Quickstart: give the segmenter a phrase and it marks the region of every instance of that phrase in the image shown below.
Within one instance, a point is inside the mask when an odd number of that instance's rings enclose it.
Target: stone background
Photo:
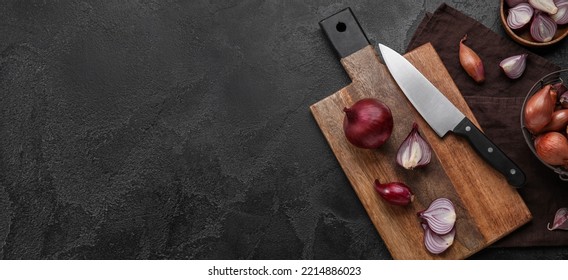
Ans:
[[[387,259],[392,258],[367,216],[310,113],[309,106],[351,82],[318,25],[318,21],[346,7],[351,7],[369,38],[403,52],[425,12],[432,12],[444,1],[178,1],[138,0],[78,1],[9,0],[0,2],[0,259]],[[537,248],[490,248],[472,256],[476,259],[568,259],[568,248]],[[453,1],[445,2],[503,35],[498,16],[499,1]],[[566,68],[567,41],[540,53]]]

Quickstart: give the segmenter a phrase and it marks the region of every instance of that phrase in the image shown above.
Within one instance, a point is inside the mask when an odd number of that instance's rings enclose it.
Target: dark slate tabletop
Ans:
[[[387,259],[392,258],[370,221],[309,111],[310,105],[351,83],[318,25],[318,21],[346,7],[351,7],[371,40],[388,44],[402,53],[425,13],[434,11],[443,1],[201,1],[56,1],[12,0],[0,3],[0,257],[4,259]],[[568,248],[544,247],[540,248],[490,248],[472,256],[476,259],[568,259]],[[455,1],[446,2],[504,36],[498,17],[498,1]],[[540,53],[566,69],[566,40],[553,51]]]

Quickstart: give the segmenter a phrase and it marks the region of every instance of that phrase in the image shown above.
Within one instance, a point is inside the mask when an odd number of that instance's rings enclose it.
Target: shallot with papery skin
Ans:
[[[559,229],[564,230],[568,230],[568,209],[566,208],[561,208],[557,210],[557,211],[554,218],[553,225],[554,226],[550,227],[550,222],[547,226],[547,229],[551,231],[554,230]]]
[[[459,57],[460,63],[468,75],[474,79],[478,83],[482,83],[485,79],[485,72],[482,60],[480,58],[474,51],[463,43],[463,42],[467,40],[467,34],[460,40],[459,47]]]
[[[534,11],[531,5],[527,3],[521,3],[509,9],[507,19],[507,25],[512,29],[519,29],[529,23],[532,18]]]
[[[403,141],[398,150],[396,158],[396,162],[401,166],[406,169],[413,169],[418,167],[422,167],[426,165],[430,162],[432,153],[430,145],[426,141],[420,134],[418,130],[418,124],[414,123],[411,131],[404,141]]]
[[[557,110],[552,113],[551,121],[540,131],[542,132],[555,131],[559,131],[566,127],[568,124],[568,109],[560,109],[562,110]]]
[[[366,98],[358,101],[349,108],[344,108],[345,116],[343,126],[345,135],[349,142],[360,148],[371,149],[380,147],[388,140],[392,133],[393,125],[393,120],[391,111],[388,106],[376,99],[372,98]]]
[[[552,96],[551,90],[552,86],[550,84],[545,86],[538,91],[532,96],[530,97],[525,106],[523,114],[524,114],[524,125],[530,132],[534,134],[538,134],[551,120],[554,109],[555,108],[556,98]]]
[[[382,184],[377,178],[374,183],[374,187],[375,189],[383,199],[389,203],[394,205],[405,206],[409,204],[414,200],[414,196],[409,187],[403,183],[398,182],[394,182]]]
[[[456,214],[455,209],[453,203],[449,199],[445,198],[438,198],[431,203],[427,209],[419,212],[417,214],[420,218],[426,222],[431,230],[437,234],[442,235],[449,233],[453,228],[455,224],[456,218]]]
[[[504,60],[503,59],[499,65],[504,72],[508,77],[512,79],[516,79],[520,77],[524,72],[526,68],[526,59],[528,55],[526,54],[519,54],[521,55],[517,55],[506,58]]]
[[[548,132],[538,136],[534,141],[534,145],[536,153],[541,160],[550,165],[557,166],[561,166],[568,167],[568,139],[562,134],[558,132]]]

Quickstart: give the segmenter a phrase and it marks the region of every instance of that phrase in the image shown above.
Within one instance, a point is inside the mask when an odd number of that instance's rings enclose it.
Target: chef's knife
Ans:
[[[405,58],[395,51],[379,43],[380,52],[392,76],[408,99],[424,119],[439,136],[443,137],[447,132],[451,131],[466,138],[470,144],[482,158],[494,168],[505,176],[509,184],[515,187],[522,187],[525,183],[525,176],[521,169],[510,159],[493,143],[460,111],[419,71]]]

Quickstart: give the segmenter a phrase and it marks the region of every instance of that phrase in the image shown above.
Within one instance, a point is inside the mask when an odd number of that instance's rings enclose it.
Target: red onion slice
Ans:
[[[558,8],[558,10],[555,14],[551,15],[551,18],[559,25],[568,23],[568,0],[556,0],[555,3]]]
[[[430,229],[426,224],[422,224],[424,231],[424,243],[426,248],[430,253],[435,254],[439,254],[445,251],[453,244],[455,237],[455,227],[449,233],[442,235],[437,234]]]
[[[507,25],[512,29],[517,29],[521,28],[527,24],[531,19],[533,15],[534,11],[531,5],[527,3],[521,3],[508,10]]]
[[[557,30],[557,25],[555,21],[546,14],[542,12],[536,11],[535,15],[530,27],[530,31],[531,37],[535,40],[539,42],[547,42],[552,40]]]
[[[445,198],[439,198],[434,200],[427,209],[418,213],[418,216],[424,220],[428,225],[431,230],[436,233],[442,235],[446,234],[452,230],[455,224],[456,218],[456,214],[455,209],[453,203],[449,199]]]
[[[516,79],[520,77],[523,73],[525,71],[526,65],[526,60],[527,54],[520,54],[522,55],[517,55],[506,58],[504,60],[503,59],[499,65],[504,72],[508,77],[512,79]]]
[[[566,208],[562,208],[558,209],[555,215],[553,225],[551,228],[549,223],[547,226],[548,230],[553,230],[557,229],[568,230],[568,209]]]

